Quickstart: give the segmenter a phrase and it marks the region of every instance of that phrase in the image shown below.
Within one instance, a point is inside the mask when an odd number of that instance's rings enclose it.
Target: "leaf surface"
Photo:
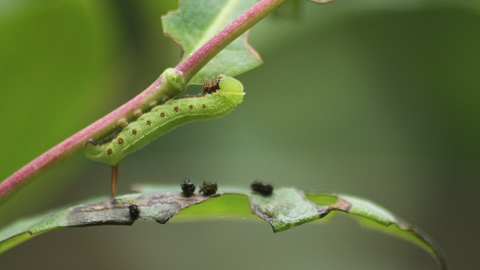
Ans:
[[[181,5],[178,11],[171,12],[162,18],[162,23],[165,35],[170,36],[181,48],[181,58],[183,60],[199,48],[221,30],[255,4],[256,0],[216,0],[199,2],[195,0],[186,0],[181,2]],[[206,79],[222,74],[230,76],[235,76],[253,68],[261,64],[261,60],[258,55],[247,43],[247,34],[244,34],[230,44],[215,57],[193,77],[189,84],[202,84]]]
[[[143,185],[134,188],[143,193],[131,194],[117,197],[117,204],[111,204],[107,198],[97,198],[58,210],[53,210],[43,214],[18,221],[0,230],[0,253],[38,234],[57,228],[105,225],[132,225],[137,219],[148,220],[154,220],[159,223],[164,224],[172,218],[176,220],[197,220],[201,218],[216,218],[220,217],[229,218],[254,219],[258,217],[268,222],[272,227],[274,232],[279,232],[309,222],[321,219],[336,211],[343,212],[354,216],[359,219],[361,223],[370,227],[407,240],[419,246],[428,252],[446,269],[445,258],[440,248],[430,237],[420,230],[401,221],[387,210],[367,200],[351,196],[332,194],[307,194],[299,189],[291,188],[278,188],[270,195],[265,195],[243,188],[228,187],[220,188],[216,194],[208,196],[197,193],[187,197],[176,187],[171,186]]]

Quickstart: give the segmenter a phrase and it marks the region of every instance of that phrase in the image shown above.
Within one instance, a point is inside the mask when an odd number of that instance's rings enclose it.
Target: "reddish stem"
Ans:
[[[85,141],[97,135],[109,133],[119,119],[131,113],[137,108],[144,104],[149,97],[157,93],[162,83],[162,75],[156,81],[140,94],[122,106],[107,115],[51,149],[29,163],[9,177],[0,184],[0,205],[4,202],[17,191],[41,175],[65,162],[77,154],[81,152]],[[287,0],[262,0],[239,17],[217,34],[189,57],[179,64],[175,69],[179,71],[183,72],[186,83],[210,60],[230,43]]]
[[[112,165],[111,180],[111,195],[110,200],[113,202],[111,203],[115,203],[115,199],[117,183],[118,167],[119,164],[115,164],[117,165]]]
[[[162,82],[161,77],[144,91],[134,98],[119,108],[62,142],[35,159],[16,172],[0,184],[0,204],[4,202],[17,191],[30,182],[48,171],[62,164],[74,156],[82,151],[85,141],[93,137],[94,134],[102,133],[102,131],[109,131],[116,123],[119,119],[132,112],[142,104],[145,99],[159,88]]]

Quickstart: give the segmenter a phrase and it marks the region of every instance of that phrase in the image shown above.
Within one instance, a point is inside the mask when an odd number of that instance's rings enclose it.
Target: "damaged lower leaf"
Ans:
[[[58,228],[103,225],[132,225],[137,219],[154,220],[163,225],[172,218],[176,220],[197,220],[202,217],[211,218],[252,218],[259,217],[269,223],[276,233],[308,222],[321,219],[333,212],[341,212],[353,215],[363,224],[370,227],[407,240],[421,247],[437,259],[443,269],[447,269],[445,257],[438,245],[424,232],[401,221],[391,213],[379,206],[367,200],[345,195],[329,194],[306,194],[302,191],[294,188],[280,188],[272,190],[273,192],[262,192],[257,188],[249,189],[220,187],[216,194],[208,195],[197,193],[186,193],[177,187],[165,186],[136,186],[136,190],[144,193],[126,195],[117,197],[117,203],[113,204],[106,198],[90,200],[83,203],[50,212],[16,222],[0,230],[0,253],[32,237],[47,231]]]
[[[349,196],[343,195],[340,197],[352,204],[352,206],[348,213],[357,216],[361,224],[370,228],[383,231],[386,233],[402,238],[415,244],[421,247],[437,259],[442,266],[443,270],[447,268],[445,256],[439,247],[438,244],[425,233],[418,228],[414,227],[396,217],[385,209],[367,200]]]

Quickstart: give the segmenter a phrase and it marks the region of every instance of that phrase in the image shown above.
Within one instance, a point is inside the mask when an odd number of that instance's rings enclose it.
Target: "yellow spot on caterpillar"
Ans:
[[[108,155],[110,155],[114,152],[110,149],[108,149],[107,152]]]
[[[151,121],[149,120],[147,120],[146,123],[147,125],[151,125]]]
[[[122,118],[118,120],[117,123],[121,128],[123,128],[127,127],[129,123],[128,122],[126,119],[127,118]]]
[[[143,115],[142,110],[140,109],[136,109],[133,113],[133,115],[137,118],[138,118]]]
[[[124,142],[125,141],[121,138],[118,138],[118,142],[119,144],[123,144]]]
[[[154,100],[150,102],[149,105],[151,108],[158,106],[157,105],[157,101]]]
[[[174,111],[177,112],[179,111],[179,108],[178,107],[174,107]]]
[[[189,105],[189,109],[193,109],[193,105]]]

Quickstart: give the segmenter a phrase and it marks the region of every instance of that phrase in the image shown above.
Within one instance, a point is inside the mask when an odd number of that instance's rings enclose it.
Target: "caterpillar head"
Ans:
[[[218,82],[218,88],[223,91],[225,92],[236,93],[243,93],[244,88],[243,87],[242,83],[235,79],[231,77],[223,75],[221,75],[217,78]]]

